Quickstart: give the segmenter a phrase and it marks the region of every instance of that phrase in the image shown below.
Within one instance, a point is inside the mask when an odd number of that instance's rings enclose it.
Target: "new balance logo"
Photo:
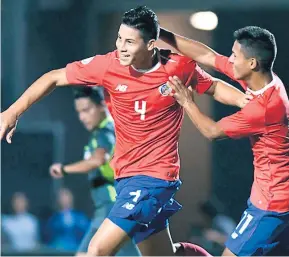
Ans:
[[[129,86],[125,85],[118,84],[116,88],[115,89],[116,91],[125,92],[126,92],[126,91],[128,87]]]
[[[132,210],[135,206],[134,204],[131,204],[127,202],[121,207],[128,209],[128,210]]]

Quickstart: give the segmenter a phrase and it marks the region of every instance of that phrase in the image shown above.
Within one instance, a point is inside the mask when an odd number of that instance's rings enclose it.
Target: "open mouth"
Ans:
[[[130,55],[128,54],[122,54],[121,57],[121,59],[126,59],[130,57]]]

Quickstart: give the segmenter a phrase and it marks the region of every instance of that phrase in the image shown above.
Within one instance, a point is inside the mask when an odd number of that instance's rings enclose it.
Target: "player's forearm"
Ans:
[[[72,173],[70,174],[77,173],[88,173],[88,172],[97,168],[101,166],[104,163],[100,160],[96,160],[84,160],[70,164],[64,166],[63,168],[65,173]]]
[[[189,117],[198,130],[207,138],[210,140],[221,138],[225,136],[218,126],[217,123],[207,116],[202,113],[194,102],[190,101],[187,101],[183,106]]]
[[[215,60],[217,53],[213,50],[207,46],[197,41],[192,40],[181,36],[161,28],[160,35],[160,39],[177,49],[178,51],[187,56],[191,58],[197,62],[211,68],[215,68]]]
[[[29,107],[38,101],[43,97],[47,95],[53,91],[57,85],[63,84],[63,79],[60,79],[60,72],[58,71],[64,72],[60,70],[56,70],[47,73],[42,76],[33,83],[21,96],[16,102],[9,107],[9,110],[15,113],[18,117],[22,115]]]
[[[245,95],[245,94],[241,92],[241,91],[229,84],[223,81],[216,79],[217,80],[213,83],[216,83],[214,91],[214,95],[213,95],[215,100],[221,103],[228,105],[236,106],[241,108],[242,106],[242,100],[244,99]]]

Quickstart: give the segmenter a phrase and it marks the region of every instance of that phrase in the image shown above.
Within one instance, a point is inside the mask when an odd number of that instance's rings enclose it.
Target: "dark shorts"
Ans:
[[[169,181],[141,175],[117,180],[115,185],[117,194],[116,201],[111,211],[108,216],[109,219],[125,231],[133,240],[136,244],[146,239],[150,236],[163,230],[168,226],[168,218],[181,209],[181,205],[173,199],[174,195],[178,191],[181,184],[181,180],[173,181]]]
[[[262,210],[255,207],[248,199],[248,207],[243,214],[241,220],[234,231],[226,242],[226,247],[237,256],[250,256],[277,255],[281,256],[284,255],[289,255],[289,212],[281,213]]]

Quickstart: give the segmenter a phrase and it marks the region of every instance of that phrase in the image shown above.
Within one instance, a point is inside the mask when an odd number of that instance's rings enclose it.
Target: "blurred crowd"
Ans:
[[[29,212],[29,200],[23,191],[14,193],[11,202],[12,212],[8,214],[1,214],[1,244],[2,252],[8,251],[19,252],[30,252],[45,248],[49,248],[54,250],[68,252],[75,252],[77,249],[86,231],[90,224],[90,220],[83,212],[75,210],[73,206],[74,199],[71,191],[66,188],[61,188],[57,194],[57,209],[52,212],[50,217],[44,219],[36,216]]]
[[[73,204],[74,200],[72,192],[66,188],[61,188],[57,194],[57,207],[48,218],[44,219],[36,216],[29,212],[29,200],[23,191],[14,193],[11,202],[12,213],[8,214],[1,214],[1,242],[2,252],[8,251],[17,252],[26,252],[37,251],[44,248],[62,252],[75,252],[77,249],[90,224],[90,219],[82,212],[75,209]],[[198,244],[214,255],[220,255],[224,247],[224,243],[236,226],[235,221],[226,215],[222,204],[214,197],[205,202],[200,204],[199,210],[205,216],[205,225],[193,224],[187,241]]]

